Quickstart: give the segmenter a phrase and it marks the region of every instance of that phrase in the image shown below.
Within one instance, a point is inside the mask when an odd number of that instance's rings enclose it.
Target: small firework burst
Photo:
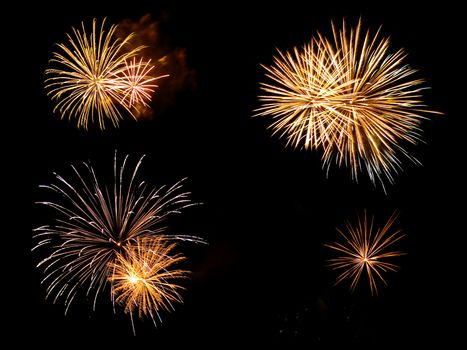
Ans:
[[[380,38],[379,31],[373,36],[368,31],[363,35],[360,21],[355,29],[348,29],[344,21],[341,30],[332,25],[334,35],[332,41],[318,34],[307,44],[290,52],[279,52],[270,67],[264,66],[269,82],[261,84],[262,95],[258,97],[262,105],[256,111],[256,116],[272,117],[271,129],[281,137],[285,137],[289,146],[310,149],[321,149],[323,164],[329,171],[331,163],[350,168],[352,178],[357,180],[360,173],[366,172],[373,183],[394,182],[394,174],[401,170],[401,156],[416,162],[406,149],[406,144],[417,144],[420,139],[420,124],[426,113],[436,113],[425,108],[422,100],[423,80],[413,78],[416,71],[404,63],[407,55],[402,49],[390,54],[389,38]]]
[[[329,265],[332,269],[341,271],[336,281],[336,285],[346,280],[351,280],[351,291],[355,290],[362,274],[366,272],[369,281],[371,293],[377,295],[377,280],[381,280],[386,286],[387,284],[382,274],[388,271],[397,271],[398,266],[386,260],[406,254],[400,251],[392,251],[388,249],[402,238],[404,237],[400,230],[391,230],[394,223],[397,218],[397,213],[393,214],[382,228],[375,229],[373,217],[369,222],[365,211],[362,219],[359,219],[358,224],[354,226],[347,222],[346,225],[346,232],[337,229],[343,239],[343,243],[337,242],[330,244],[325,244],[325,246],[342,254],[342,256],[335,258],[329,260]]]
[[[132,59],[126,62],[126,69],[122,71],[122,77],[116,77],[117,82],[117,89],[122,89],[123,98],[120,102],[130,108],[134,107],[140,104],[146,107],[151,100],[153,93],[158,86],[154,82],[169,75],[154,77],[151,76],[151,72],[154,68],[154,66],[150,65],[150,60],[145,62],[142,58],[137,62],[134,56]]]
[[[183,301],[178,290],[183,289],[179,284],[179,280],[187,277],[188,271],[177,269],[176,265],[186,258],[180,254],[173,254],[173,250],[176,246],[175,242],[169,242],[166,237],[158,237],[137,239],[133,245],[120,254],[112,265],[112,273],[110,280],[112,287],[112,293],[116,303],[123,306],[125,313],[129,313],[131,318],[134,332],[133,314],[136,312],[140,318],[150,317],[157,326],[157,320],[161,322],[159,311],[174,311],[173,302],[179,303]]]

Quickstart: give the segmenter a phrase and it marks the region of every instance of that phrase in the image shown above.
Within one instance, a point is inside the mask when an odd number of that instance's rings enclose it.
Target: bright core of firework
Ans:
[[[188,198],[189,193],[180,191],[183,180],[170,187],[151,188],[144,182],[136,181],[143,157],[138,162],[135,168],[131,169],[128,165],[128,156],[124,158],[123,163],[119,166],[115,155],[113,172],[114,180],[111,186],[103,186],[90,165],[85,163],[83,172],[72,166],[76,178],[68,180],[56,174],[57,182],[43,187],[57,193],[57,201],[40,202],[44,205],[53,209],[57,215],[55,223],[37,228],[35,238],[37,242],[33,250],[44,249],[49,255],[37,265],[44,268],[45,276],[42,282],[47,285],[47,297],[54,296],[54,300],[63,299],[67,310],[78,292],[84,290],[87,295],[93,296],[95,306],[98,294],[105,289],[107,282],[112,279],[117,261],[123,261],[121,257],[129,258],[132,265],[137,264],[133,245],[155,249],[151,244],[153,239],[158,245],[162,236],[167,240],[183,240],[197,242],[203,242],[198,237],[177,235],[164,235],[166,229],[163,225],[164,220],[169,216],[193,204]],[[141,270],[136,270],[127,279],[142,278]]]
[[[77,118],[78,126],[87,129],[89,125],[97,121],[101,129],[105,128],[106,122],[111,122],[113,126],[117,127],[124,111],[134,118],[135,107],[139,104],[146,106],[150,100],[156,86],[153,82],[161,77],[150,76],[154,67],[150,65],[150,61],[146,61],[141,58],[137,60],[135,56],[140,52],[143,46],[128,49],[134,34],[130,34],[122,40],[116,38],[115,33],[117,26],[112,25],[108,31],[105,30],[105,19],[98,28],[97,21],[93,19],[92,32],[88,37],[83,22],[81,31],[72,27],[73,35],[68,35],[68,44],[58,44],[59,51],[54,52],[50,63],[57,67],[46,69],[46,89],[50,97],[57,103],[53,111],[59,111],[62,118]]]
[[[148,316],[157,324],[157,318],[160,322],[159,310],[174,311],[173,302],[182,302],[182,298],[178,291],[181,287],[177,282],[180,278],[185,278],[188,272],[173,267],[186,258],[179,254],[173,254],[172,250],[176,247],[176,243],[171,243],[164,237],[148,239],[138,239],[132,247],[119,255],[113,267],[113,273],[110,279],[112,284],[112,292],[116,302],[124,307],[125,313],[129,313],[132,318],[133,313],[136,309],[139,317]]]
[[[336,284],[348,279],[351,281],[351,289],[354,290],[359,281],[362,274],[366,272],[369,282],[372,295],[377,293],[377,279],[381,280],[385,284],[387,284],[383,277],[383,273],[389,271],[396,271],[397,265],[387,262],[386,259],[398,256],[404,255],[404,253],[399,251],[388,251],[388,248],[398,241],[403,237],[400,229],[390,233],[391,229],[398,215],[394,213],[383,227],[375,230],[373,222],[373,218],[369,222],[365,211],[362,221],[361,219],[356,226],[346,223],[346,232],[339,229],[337,230],[343,238],[343,243],[338,242],[331,244],[325,244],[325,246],[342,254],[342,256],[329,260],[329,266],[334,270],[338,270],[342,271],[337,278]]]
[[[355,29],[348,29],[344,21],[341,30],[332,24],[333,38],[329,39],[319,34],[303,47],[287,52],[279,51],[271,66],[264,66],[269,82],[261,83],[262,95],[258,97],[262,105],[256,111],[256,116],[272,117],[271,129],[281,137],[286,137],[288,145],[310,149],[322,149],[323,166],[329,170],[331,163],[350,168],[352,178],[357,180],[360,173],[366,172],[373,183],[394,182],[394,176],[401,168],[400,155],[415,161],[404,147],[404,143],[415,144],[420,140],[420,125],[424,112],[434,113],[425,109],[422,101],[423,79],[413,79],[415,71],[405,63],[406,53],[402,49],[393,53],[389,52],[389,38],[380,38],[379,31],[374,35],[363,32],[360,21]]]
[[[129,275],[127,278],[130,283],[134,284],[141,280],[142,280],[142,279],[138,277],[133,275]]]

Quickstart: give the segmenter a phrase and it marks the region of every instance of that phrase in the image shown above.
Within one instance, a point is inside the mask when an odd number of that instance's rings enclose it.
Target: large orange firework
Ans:
[[[92,33],[88,36],[83,22],[81,31],[72,27],[73,35],[68,35],[68,44],[58,44],[59,50],[53,53],[53,58],[49,61],[56,68],[50,68],[45,71],[47,76],[46,87],[48,94],[56,103],[54,110],[59,112],[62,118],[77,118],[77,126],[86,129],[96,121],[102,130],[109,121],[115,128],[123,117],[122,111],[135,118],[135,111],[138,102],[145,106],[150,101],[155,88],[154,81],[160,77],[151,76],[153,68],[148,61],[135,57],[144,46],[139,46],[129,49],[134,34],[129,35],[122,39],[117,38],[115,34],[117,26],[112,25],[108,31],[105,30],[105,19],[98,28],[97,21],[93,19]]]
[[[288,145],[310,149],[322,149],[323,166],[328,169],[332,163],[350,167],[352,179],[357,180],[360,173],[366,172],[373,183],[379,182],[384,186],[385,181],[393,182],[395,173],[401,170],[401,156],[416,161],[406,150],[406,144],[416,144],[420,139],[420,123],[427,111],[422,101],[423,80],[413,78],[416,71],[405,64],[406,54],[403,49],[390,53],[389,38],[380,38],[379,31],[373,36],[369,31],[363,34],[360,21],[355,29],[348,29],[344,21],[341,30],[332,24],[333,39],[328,39],[319,34],[307,44],[290,52],[278,52],[271,67],[264,66],[269,82],[261,83],[262,95],[258,97],[262,105],[256,111],[256,115],[271,117],[274,133],[286,138]]]
[[[325,244],[325,246],[342,254],[342,256],[335,258],[329,260],[329,265],[332,269],[342,271],[337,278],[336,284],[340,283],[345,280],[350,280],[352,292],[360,280],[362,274],[366,273],[369,281],[371,293],[377,295],[377,280],[381,280],[385,284],[387,284],[383,276],[386,271],[397,271],[398,266],[386,260],[406,254],[400,251],[392,251],[388,249],[402,238],[401,230],[391,230],[398,214],[394,213],[383,227],[376,229],[374,226],[374,219],[368,220],[366,212],[364,212],[363,218],[354,226],[347,222],[346,225],[346,233],[340,229],[337,229],[343,239],[343,243],[337,242],[330,244]]]

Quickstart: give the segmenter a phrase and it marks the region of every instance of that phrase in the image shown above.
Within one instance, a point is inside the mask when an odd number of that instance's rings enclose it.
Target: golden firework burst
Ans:
[[[173,303],[182,303],[182,298],[179,292],[182,288],[178,283],[180,279],[187,277],[188,272],[174,267],[186,258],[182,254],[173,254],[176,243],[168,241],[166,237],[153,237],[149,238],[137,239],[136,243],[119,255],[112,267],[113,272],[110,278],[112,286],[112,293],[116,303],[123,306],[125,313],[129,313],[133,321],[133,313],[137,312],[139,318],[150,317],[156,325],[157,319],[161,321],[159,312],[163,310],[170,312],[174,310]]]
[[[97,122],[102,130],[109,121],[115,128],[123,118],[122,112],[126,111],[131,117],[135,118],[134,109],[136,103],[147,105],[156,86],[153,82],[161,77],[154,77],[150,75],[153,68],[148,61],[141,59],[137,60],[135,56],[139,53],[144,46],[139,46],[129,49],[133,33],[121,39],[115,36],[117,25],[112,25],[106,32],[104,19],[99,27],[94,18],[91,34],[88,36],[83,22],[81,30],[73,28],[73,35],[68,35],[68,44],[58,44],[59,50],[53,53],[53,57],[49,62],[57,68],[50,68],[45,71],[47,76],[46,83],[47,94],[56,102],[54,112],[58,111],[62,118],[77,118],[77,126],[87,129],[91,123]]]
[[[322,149],[323,166],[328,169],[334,161],[339,167],[344,165],[350,167],[352,179],[357,180],[360,173],[366,172],[373,183],[394,182],[394,176],[401,168],[400,155],[415,161],[405,148],[406,144],[416,144],[420,139],[420,124],[426,113],[436,113],[425,109],[422,99],[423,80],[413,78],[415,71],[405,63],[406,53],[401,49],[391,54],[389,48],[389,38],[380,38],[379,31],[373,36],[369,31],[363,34],[360,20],[355,29],[348,29],[344,21],[340,30],[333,23],[333,39],[328,39],[319,34],[307,44],[290,52],[278,52],[270,67],[263,66],[270,81],[260,85],[263,92],[259,97],[261,104],[254,116],[272,117],[271,129],[281,137],[285,137],[289,146],[310,149]]]
[[[347,222],[346,227],[347,232],[337,229],[344,240],[342,243],[336,242],[332,244],[325,244],[325,246],[342,254],[343,256],[329,260],[329,266],[334,270],[338,270],[342,271],[337,278],[336,285],[345,280],[351,280],[351,290],[353,291],[358,283],[362,274],[366,272],[369,281],[371,293],[377,295],[377,280],[381,280],[386,286],[387,284],[382,274],[388,271],[397,271],[398,266],[392,263],[386,261],[386,259],[404,255],[402,251],[391,251],[387,249],[403,237],[400,230],[390,231],[397,217],[397,213],[393,214],[382,228],[374,229],[374,219],[368,220],[367,215],[365,210],[362,220],[358,219],[358,224],[354,226]]]

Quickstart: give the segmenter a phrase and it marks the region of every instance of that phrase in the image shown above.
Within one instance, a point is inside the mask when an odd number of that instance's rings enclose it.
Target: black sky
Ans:
[[[187,189],[192,191],[194,200],[205,204],[187,210],[175,225],[181,230],[204,237],[211,243],[208,247],[186,247],[194,274],[184,294],[186,302],[175,313],[163,315],[164,323],[156,330],[150,322],[136,322],[136,332],[154,344],[223,344],[240,343],[296,345],[323,348],[334,345],[372,345],[407,342],[426,345],[436,341],[452,341],[461,336],[456,330],[454,320],[463,304],[458,284],[464,275],[461,244],[466,231],[461,224],[465,190],[464,162],[465,158],[465,117],[462,84],[465,58],[459,51],[464,42],[460,10],[445,3],[415,6],[391,2],[369,6],[354,3],[310,2],[306,5],[291,1],[275,5],[231,2],[214,5],[132,1],[124,6],[83,4],[46,6],[30,13],[25,34],[28,65],[27,89],[24,94],[25,104],[16,116],[20,118],[21,129],[29,129],[24,162],[31,192],[24,200],[30,212],[30,223],[15,235],[21,235],[20,259],[24,268],[28,304],[20,324],[13,326],[26,334],[40,335],[45,344],[58,336],[77,337],[99,336],[132,337],[130,321],[125,315],[114,315],[104,294],[95,313],[83,297],[66,317],[63,305],[44,300],[45,292],[40,283],[41,273],[33,267],[41,257],[30,253],[32,228],[50,222],[50,214],[31,204],[49,195],[36,187],[52,180],[52,171],[70,175],[69,165],[89,160],[104,177],[110,174],[114,149],[133,158],[146,154],[142,176],[156,186],[188,177]],[[358,185],[352,182],[346,169],[333,169],[327,179],[321,168],[319,153],[285,150],[283,141],[270,137],[266,120],[250,118],[257,105],[258,82],[264,78],[260,63],[269,64],[275,48],[288,49],[304,43],[317,31],[330,35],[330,21],[346,18],[354,24],[361,15],[365,26],[377,29],[381,24],[383,34],[391,36],[393,50],[403,47],[409,52],[408,62],[427,80],[426,100],[431,108],[444,112],[423,124],[425,142],[412,150],[424,165],[417,167],[407,162],[395,185],[389,187],[387,195],[364,179]],[[116,23],[125,18],[136,20],[147,12],[160,22],[161,33],[175,47],[186,48],[188,66],[196,72],[197,88],[178,93],[175,105],[147,122],[124,121],[117,130],[83,132],[52,114],[52,106],[43,89],[44,72],[55,43],[63,41],[67,32],[83,20],[88,24],[94,17]],[[356,216],[364,207],[383,221],[396,209],[400,212],[399,225],[407,235],[400,245],[409,255],[400,259],[401,271],[388,275],[389,286],[376,299],[362,286],[352,295],[346,286],[333,287],[335,274],[325,267],[325,260],[331,257],[322,244],[337,238],[335,227]]]

